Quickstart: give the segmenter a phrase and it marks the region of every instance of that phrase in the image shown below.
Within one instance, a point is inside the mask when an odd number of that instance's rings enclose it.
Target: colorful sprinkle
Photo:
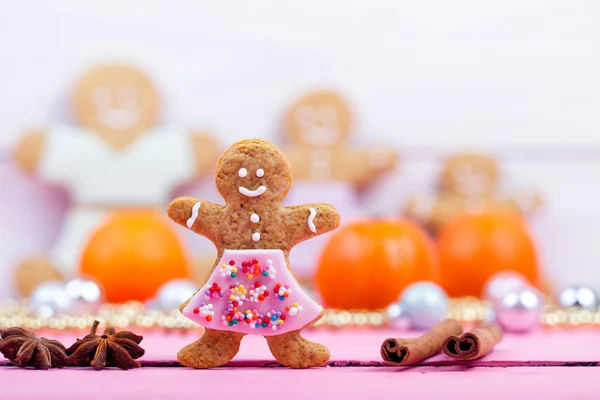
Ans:
[[[282,285],[278,283],[274,288],[274,292],[281,301],[286,300],[284,299],[288,298],[291,293],[291,289],[290,289],[289,285]]]
[[[217,284],[218,283],[214,281],[212,285],[207,288],[209,289],[204,290],[204,296],[206,300],[212,299],[213,300],[217,298],[218,297],[222,297],[222,288]]]
[[[294,304],[290,307],[288,306],[287,305],[286,310],[290,316],[294,316],[298,314],[298,312],[302,311],[302,306],[297,303],[292,303]]]

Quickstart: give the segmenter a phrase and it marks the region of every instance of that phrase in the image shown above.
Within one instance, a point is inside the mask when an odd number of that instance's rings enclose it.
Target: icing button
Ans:
[[[253,213],[250,218],[251,222],[256,223],[257,223],[260,221],[260,217],[257,214]]]
[[[260,236],[261,236],[259,232],[256,232],[252,234],[252,240],[254,241],[258,241],[260,240]]]

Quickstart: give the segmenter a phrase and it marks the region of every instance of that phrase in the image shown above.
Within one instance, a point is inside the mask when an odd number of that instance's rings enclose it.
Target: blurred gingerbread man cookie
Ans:
[[[207,328],[202,338],[179,351],[178,359],[183,365],[195,368],[211,368],[223,365],[237,354],[242,339],[247,333],[264,336],[274,357],[286,367],[305,368],[322,365],[329,359],[329,352],[325,346],[310,342],[300,336],[301,330],[312,325],[324,315],[324,309],[304,292],[292,274],[288,258],[291,250],[296,244],[335,229],[340,221],[337,211],[329,204],[317,203],[286,207],[281,204],[292,185],[292,169],[284,155],[271,143],[257,139],[240,141],[230,147],[218,161],[215,179],[217,189],[227,204],[221,205],[186,197],[176,199],[168,206],[168,215],[175,222],[207,238],[214,243],[218,254],[212,270],[201,289],[181,307],[182,314]]]
[[[307,94],[296,100],[290,107],[284,119],[284,131],[290,143],[285,152],[292,166],[296,179],[311,181],[344,181],[356,186],[360,186],[368,183],[378,176],[392,169],[396,163],[397,153],[386,147],[354,149],[350,148],[347,139],[352,129],[353,117],[349,106],[338,94],[330,91],[316,91]]]
[[[81,126],[59,126],[29,131],[19,140],[14,151],[14,158],[22,167],[49,182],[65,185],[70,191],[72,206],[52,252],[42,259],[26,260],[18,270],[21,275],[28,275],[22,268],[42,262],[46,269],[51,265],[67,276],[77,269],[83,247],[92,232],[104,223],[113,210],[126,208],[149,209],[159,207],[168,201],[169,194],[173,188],[209,170],[218,156],[218,146],[210,134],[187,132],[181,129],[157,125],[160,105],[159,96],[153,83],[145,73],[133,66],[121,64],[107,64],[93,67],[84,73],[75,85],[71,102],[75,118]]]
[[[449,157],[445,162],[440,174],[437,196],[417,196],[409,200],[405,209],[405,214],[420,221],[434,233],[451,219],[456,216],[463,213],[475,213],[490,209],[505,208],[513,209],[524,215],[531,215],[539,209],[542,203],[540,195],[531,191],[520,194],[505,195],[499,190],[500,172],[497,160],[490,155],[478,153],[461,153]]]
[[[335,204],[345,222],[362,217],[359,191],[393,168],[397,159],[397,153],[389,147],[378,147],[352,148],[348,140],[353,128],[353,115],[350,107],[340,95],[331,91],[321,90],[308,93],[299,98],[288,108],[283,121],[283,127],[287,145],[284,151],[292,166],[296,183],[288,198],[290,204],[307,202],[313,195],[318,195],[325,201]],[[314,271],[322,250],[328,239],[326,235],[317,239],[300,244],[291,257],[300,279],[308,283],[312,282]]]

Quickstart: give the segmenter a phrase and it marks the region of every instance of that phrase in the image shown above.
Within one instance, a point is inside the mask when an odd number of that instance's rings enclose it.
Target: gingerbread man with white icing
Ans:
[[[184,130],[174,126],[158,124],[160,97],[152,79],[143,71],[129,64],[111,63],[97,65],[89,69],[78,80],[73,90],[72,107],[79,126],[63,125],[27,132],[18,142],[14,150],[14,159],[25,170],[34,173],[47,182],[64,185],[70,192],[72,203],[60,232],[50,254],[24,260],[17,269],[16,276],[23,295],[28,295],[30,290],[41,282],[74,275],[78,270],[86,244],[95,231],[109,220],[115,211],[132,210],[155,210],[163,207],[173,189],[209,171],[219,154],[218,144],[209,132]]]
[[[527,190],[521,193],[506,194],[501,192],[500,187],[501,172],[498,160],[492,156],[484,153],[465,152],[454,154],[446,159],[439,176],[439,187],[435,196],[419,195],[410,199],[405,207],[405,214],[419,221],[432,232],[437,232],[454,217],[464,213],[479,213],[486,210],[495,209],[510,209],[527,216],[535,214],[540,208],[543,202],[541,197],[535,190]]]
[[[224,206],[187,197],[178,198],[168,206],[168,215],[172,220],[211,240],[217,248],[218,256],[210,275],[202,288],[180,307],[182,314],[207,328],[202,338],[179,351],[177,360],[184,365],[195,368],[209,368],[221,366],[229,361],[237,354],[242,338],[247,334],[264,335],[274,357],[283,365],[294,368],[308,368],[325,364],[331,355],[325,346],[308,341],[300,336],[301,330],[312,325],[324,315],[324,309],[304,292],[292,274],[288,260],[290,251],[297,243],[330,231],[339,226],[340,216],[332,205],[321,203],[284,207],[282,203],[291,186],[292,174],[290,165],[282,153],[271,143],[256,138],[239,142],[230,147],[218,160],[215,179],[217,188],[226,202]]]
[[[353,115],[349,104],[337,93],[326,90],[318,90],[306,94],[295,101],[289,108],[284,119],[284,131],[290,142],[290,147],[284,150],[290,161],[297,179],[307,181],[345,182],[356,187],[361,187],[369,184],[377,177],[393,169],[398,157],[397,153],[388,146],[354,149],[350,147],[348,140],[353,128]]]

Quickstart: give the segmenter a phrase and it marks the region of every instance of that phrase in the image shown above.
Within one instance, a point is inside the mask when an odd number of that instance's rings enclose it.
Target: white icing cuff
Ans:
[[[186,223],[187,227],[191,229],[191,228],[195,222],[198,216],[198,211],[201,205],[201,202],[197,202],[193,207],[192,210],[192,214],[190,218],[188,219]]]
[[[308,225],[310,230],[314,233],[316,233],[316,227],[314,223],[314,219],[317,213],[317,212],[313,207],[309,208],[310,212],[310,214],[308,218]]]

